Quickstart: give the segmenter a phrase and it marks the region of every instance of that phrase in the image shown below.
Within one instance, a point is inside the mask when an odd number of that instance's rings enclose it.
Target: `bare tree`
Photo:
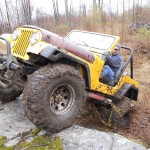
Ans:
[[[21,23],[21,18],[19,12],[20,5],[19,0],[16,0],[16,12],[17,20],[17,24],[20,25]]]
[[[93,5],[96,5],[97,7],[97,0],[93,0]],[[98,5],[99,3],[99,1],[101,0],[98,0]]]
[[[135,0],[133,0],[133,4],[132,15],[132,22],[135,23]]]
[[[124,22],[125,16],[125,2],[123,0],[123,6],[122,4],[123,8],[122,21],[122,26],[121,39],[122,41],[124,38],[124,24],[125,20]]]
[[[58,0],[52,0],[53,7],[54,15],[55,20],[57,25],[59,24],[59,13],[58,4]]]
[[[23,14],[23,16],[25,20],[24,19],[26,25],[27,24],[31,24],[32,19],[31,21],[32,14],[31,9],[31,4],[30,0],[21,0],[22,4]]]
[[[99,11],[100,15],[100,21],[103,28],[105,25],[105,22],[103,8],[103,0],[98,0]],[[102,29],[106,30],[104,28]]]
[[[93,7],[96,12],[97,12],[97,4],[96,0],[93,0]]]
[[[83,11],[82,14],[84,21],[85,25],[87,21],[87,10],[85,2],[82,6]]]
[[[1,15],[0,20],[0,34],[5,30],[4,25],[4,19],[3,15],[2,11],[3,13],[1,6],[0,7],[0,17]]]
[[[110,8],[110,14],[111,26],[111,34],[113,34],[114,30],[114,20],[112,11],[112,7],[111,4],[112,6],[111,0],[109,0]]]
[[[69,15],[68,4],[68,0],[64,0],[65,4],[65,10],[67,21],[68,23],[69,21]]]
[[[6,0],[4,0],[5,3],[6,15],[7,22],[8,32],[11,32],[11,26],[10,19],[9,10],[8,1]]]

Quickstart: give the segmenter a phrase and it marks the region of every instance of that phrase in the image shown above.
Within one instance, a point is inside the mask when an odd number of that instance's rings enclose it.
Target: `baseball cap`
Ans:
[[[119,44],[117,44],[114,49],[116,50],[120,50],[121,49],[121,45]]]

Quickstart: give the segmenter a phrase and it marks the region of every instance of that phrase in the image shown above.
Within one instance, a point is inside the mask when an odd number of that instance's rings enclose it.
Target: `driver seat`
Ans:
[[[123,73],[122,74],[124,63],[122,59],[121,65],[114,78],[113,81],[109,81],[111,80],[105,76],[100,79],[100,81],[104,83],[105,84],[112,86],[115,86],[119,80],[121,76]]]

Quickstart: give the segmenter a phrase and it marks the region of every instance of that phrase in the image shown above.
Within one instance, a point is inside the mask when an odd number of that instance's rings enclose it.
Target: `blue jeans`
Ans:
[[[114,75],[114,73],[110,67],[111,66],[105,65],[104,66],[102,72],[102,73],[101,77],[104,78],[105,78],[110,81],[110,82],[114,80],[115,73]]]

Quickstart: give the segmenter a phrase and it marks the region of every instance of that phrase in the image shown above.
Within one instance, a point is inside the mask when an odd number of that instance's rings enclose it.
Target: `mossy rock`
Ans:
[[[32,134],[34,135],[38,134],[41,130],[37,128],[33,130]]]
[[[21,150],[19,149],[34,150],[32,149],[37,150],[63,150],[63,147],[62,142],[60,138],[61,137],[51,137],[47,135],[42,135],[35,138],[35,139],[30,142],[25,142],[23,141],[18,144],[18,145],[10,147],[6,147],[5,144],[7,141],[6,137],[0,137],[0,150]]]
[[[35,138],[35,139],[30,142],[22,142],[18,145],[17,145],[15,149],[19,149],[17,150],[21,149],[32,150],[34,149],[35,150],[50,150],[48,149],[55,150],[63,150],[62,142],[60,138],[59,137],[55,137],[53,138],[47,135],[42,135]]]
[[[13,150],[13,147],[6,147],[5,144],[7,142],[7,138],[3,136],[0,136],[0,150]]]

